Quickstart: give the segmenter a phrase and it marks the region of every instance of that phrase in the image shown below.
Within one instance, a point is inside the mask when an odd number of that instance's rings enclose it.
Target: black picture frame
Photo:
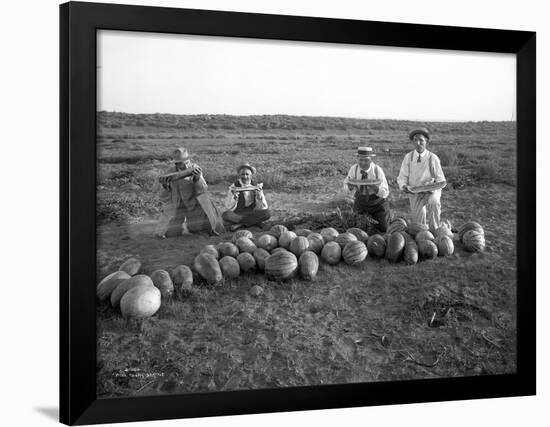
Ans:
[[[536,393],[535,263],[536,249],[532,237],[536,235],[535,139],[536,125],[536,36],[534,32],[288,16],[75,2],[60,5],[60,328],[60,422],[72,425],[303,410],[531,395]],[[96,313],[95,309],[96,233],[95,211],[96,201],[96,31],[101,29],[333,43],[510,53],[516,54],[517,63],[517,373],[504,375],[337,385],[179,395],[96,399]]]

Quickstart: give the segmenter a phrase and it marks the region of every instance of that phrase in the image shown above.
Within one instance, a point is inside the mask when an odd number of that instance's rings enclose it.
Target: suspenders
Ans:
[[[436,180],[435,168],[433,162],[433,153],[431,152],[430,151],[428,160],[429,162],[429,167],[431,176],[434,181]],[[410,153],[409,170],[409,175],[412,168],[413,161],[415,152],[414,151]]]

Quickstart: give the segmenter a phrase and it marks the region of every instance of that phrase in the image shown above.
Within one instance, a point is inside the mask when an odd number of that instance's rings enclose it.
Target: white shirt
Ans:
[[[435,154],[427,150],[420,154],[415,150],[414,151],[407,153],[403,159],[397,181],[399,188],[402,188],[405,184],[414,187],[429,184],[435,182],[442,182],[446,180],[442,170],[439,157]],[[418,158],[420,155],[420,162],[418,162]]]
[[[377,179],[382,181],[376,194],[379,197],[383,198],[387,198],[389,194],[389,189],[387,181],[384,173],[381,167],[377,165],[372,161],[370,167],[364,172],[367,172],[367,179]],[[363,178],[361,173],[362,169],[360,168],[358,164],[354,164],[350,169],[344,181],[343,186],[345,194],[353,194],[357,189],[349,190],[348,186],[349,180],[362,180]],[[368,189],[367,188],[368,194],[374,194],[372,190]]]

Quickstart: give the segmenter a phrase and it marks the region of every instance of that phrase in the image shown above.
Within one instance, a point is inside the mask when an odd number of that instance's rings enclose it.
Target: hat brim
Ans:
[[[363,158],[377,157],[376,156],[376,154],[356,154],[356,157]]]
[[[252,166],[248,165],[242,165],[237,168],[237,172],[239,173],[242,169],[246,169],[250,170],[253,174],[256,174],[256,168]]]
[[[413,137],[418,134],[420,134],[427,138],[426,139],[430,140],[430,135],[424,131],[420,130],[415,130],[409,134],[409,138],[412,142]]]
[[[191,157],[189,156],[184,158],[178,159],[172,159],[171,161],[174,163],[179,163],[187,161],[191,159]]]

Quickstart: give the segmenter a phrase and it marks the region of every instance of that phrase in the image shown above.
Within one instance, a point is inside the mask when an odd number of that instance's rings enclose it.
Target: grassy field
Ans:
[[[358,267],[321,265],[316,281],[273,282],[258,274],[244,276],[214,288],[198,282],[191,293],[174,295],[152,318],[140,322],[127,320],[107,305],[98,305],[98,397],[194,392],[509,373],[515,371],[516,345],[516,169],[515,122],[481,122],[477,123],[421,123],[434,131],[431,149],[440,156],[449,185],[442,193],[443,216],[456,227],[468,220],[477,220],[486,230],[487,250],[482,254],[470,255],[458,246],[455,255],[410,266],[369,258]],[[97,280],[115,270],[129,255],[141,258],[145,275],[159,268],[170,270],[180,264],[189,264],[204,245],[230,239],[231,233],[218,237],[196,235],[159,241],[151,238],[159,208],[155,181],[174,147],[185,145],[203,169],[215,202],[221,207],[228,185],[236,178],[235,167],[245,160],[257,166],[273,216],[271,224],[281,223],[293,228],[333,226],[342,231],[359,223],[340,192],[342,179],[353,162],[357,145],[372,145],[379,154],[377,161],[384,169],[391,187],[390,204],[395,215],[407,215],[408,202],[394,186],[403,155],[410,150],[406,134],[417,122],[274,116],[245,117],[213,116],[133,115],[99,112],[98,117],[97,219],[98,225]],[[250,296],[249,289],[257,283],[265,290],[261,297]]]

